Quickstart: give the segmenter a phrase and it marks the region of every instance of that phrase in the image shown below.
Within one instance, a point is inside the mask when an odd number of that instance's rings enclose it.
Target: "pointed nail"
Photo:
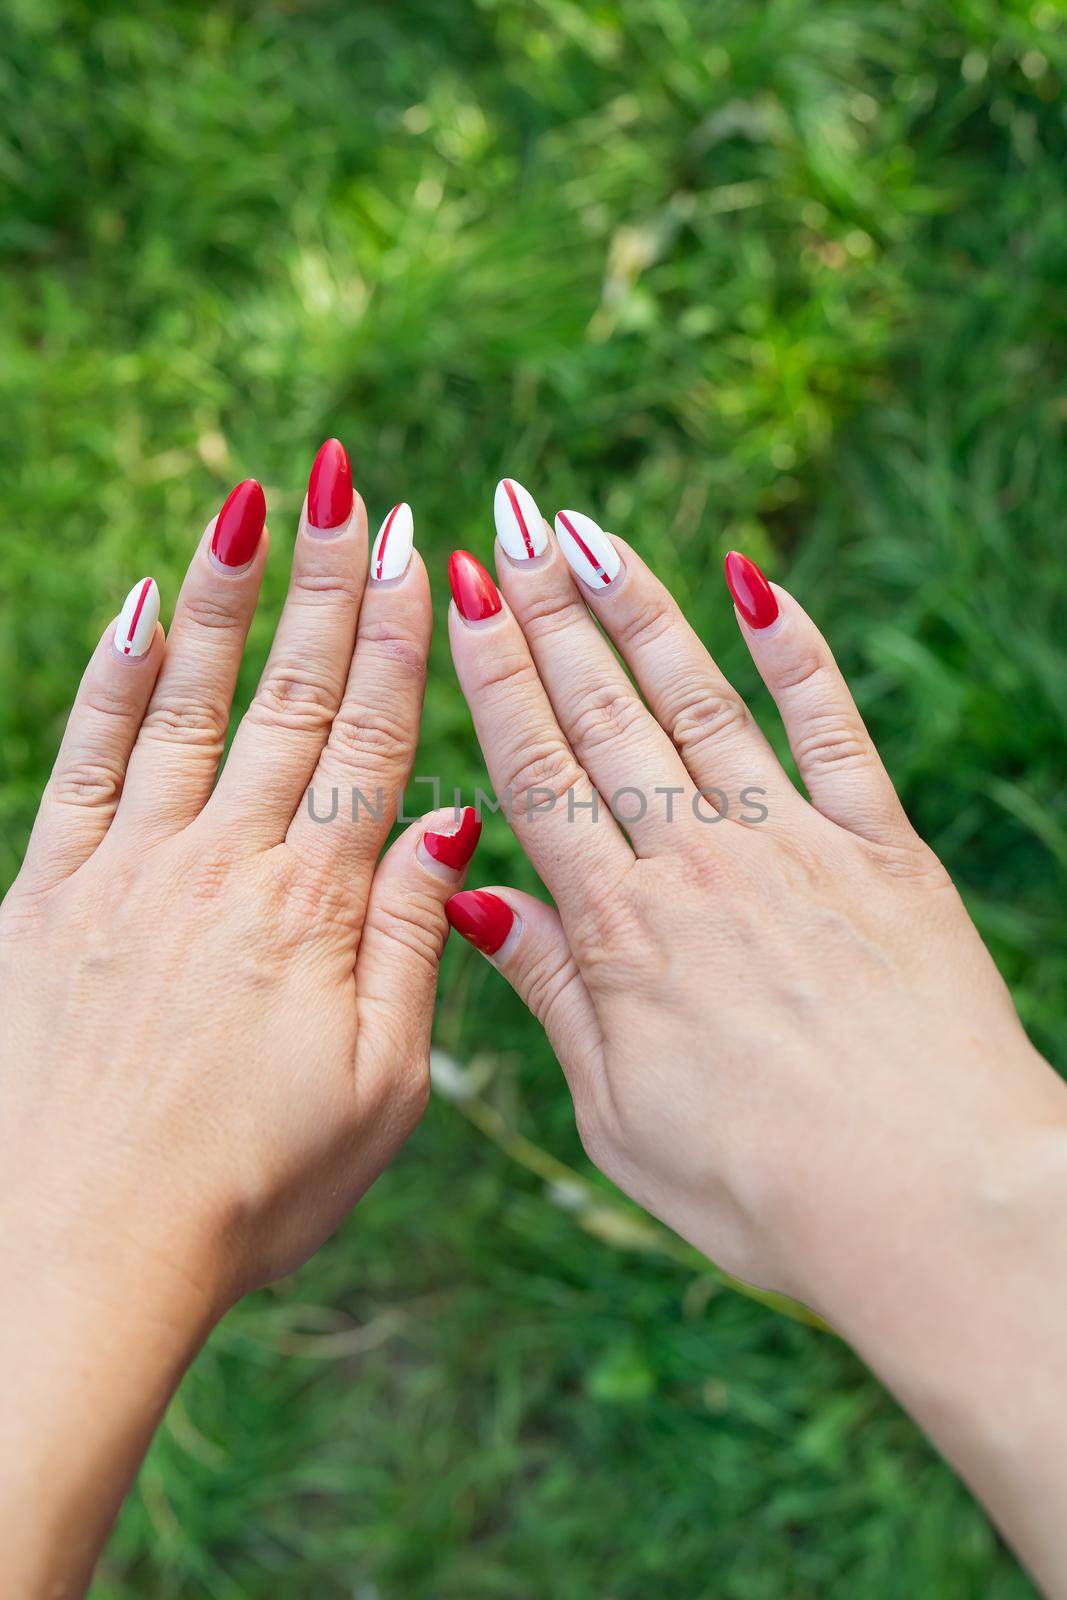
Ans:
[[[495,584],[485,568],[469,552],[458,550],[452,553],[449,563],[449,580],[454,601],[461,616],[468,622],[487,620],[501,611],[502,602]]]
[[[423,837],[423,844],[428,854],[435,860],[457,871],[462,871],[468,864],[478,844],[482,826],[481,821],[474,807],[464,807],[457,829],[452,832],[428,831]]]
[[[319,448],[309,476],[307,505],[307,524],[310,532],[333,532],[348,522],[353,506],[353,490],[350,460],[342,442],[332,437]]]
[[[125,601],[114,630],[114,649],[125,658],[136,659],[146,654],[154,637],[160,606],[159,590],[154,579],[146,577],[134,585]]]
[[[413,515],[408,503],[400,503],[392,508],[383,522],[374,542],[370,563],[370,575],[374,581],[383,581],[398,578],[407,570],[413,547]]]
[[[621,570],[621,558],[610,538],[590,516],[569,510],[559,512],[555,519],[555,531],[564,555],[575,574],[585,583],[594,588],[601,588],[611,583]]]
[[[257,480],[249,479],[240,483],[231,491],[219,513],[212,540],[211,551],[222,566],[236,569],[246,566],[256,553],[264,527],[266,511],[263,491]]]
[[[495,955],[506,941],[515,923],[515,914],[501,898],[485,890],[464,890],[450,897],[445,906],[446,916],[451,926],[474,946],[487,956]]]
[[[766,578],[756,564],[740,552],[730,551],[725,558],[724,567],[727,584],[734,602],[745,621],[755,630],[766,628],[776,620],[779,614],[778,601]]]
[[[546,551],[548,540],[543,518],[531,494],[515,480],[504,478],[497,485],[494,497],[494,515],[497,535],[504,550],[513,560],[520,561],[532,559]]]

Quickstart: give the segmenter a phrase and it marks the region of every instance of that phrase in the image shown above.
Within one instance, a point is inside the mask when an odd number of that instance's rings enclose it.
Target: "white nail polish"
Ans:
[[[159,615],[160,599],[157,584],[150,576],[138,582],[130,591],[115,626],[114,647],[119,654],[132,659],[142,657],[151,645]]]
[[[529,560],[546,551],[548,540],[543,518],[532,496],[522,485],[506,477],[498,483],[494,497],[494,513],[497,535],[505,552],[515,561]]]
[[[370,564],[370,577],[376,581],[385,581],[398,578],[407,570],[413,547],[413,515],[408,503],[400,503],[391,510],[383,522],[374,542]]]
[[[575,574],[590,587],[601,588],[611,583],[621,570],[621,559],[610,538],[592,518],[579,512],[567,510],[558,513],[555,519],[555,531],[564,555]]]

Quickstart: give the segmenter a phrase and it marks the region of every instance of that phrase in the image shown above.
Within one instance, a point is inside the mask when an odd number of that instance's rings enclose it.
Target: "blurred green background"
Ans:
[[[283,592],[295,520],[314,449],[331,432],[346,440],[373,519],[408,497],[443,617],[449,548],[491,549],[491,487],[504,471],[531,487],[545,511],[582,506],[638,544],[779,739],[720,582],[722,552],[738,544],[799,595],[831,637],[916,822],[953,871],[1040,1047],[1064,1063],[1067,844],[1063,387],[1067,268],[1064,3],[979,0],[364,0],[364,4],[5,1],[0,39],[0,450],[0,881],[14,874],[83,660],[136,577],[151,569],[169,612],[194,541],[234,480],[253,473],[267,485],[275,545],[241,691],[254,684]],[[457,1063],[410,1146],[351,1222],[298,1277],[244,1303],[220,1328],[174,1403],[99,1573],[96,1599],[471,1600],[1022,1596],[1031,1592],[981,1514],[896,1408],[836,1341],[733,1293],[591,1174],[576,1142],[567,1093],[543,1040],[495,974],[466,948],[447,951],[437,1043]],[[471,791],[485,776],[438,628],[419,765]],[[503,821],[489,821],[473,879],[533,884]]]

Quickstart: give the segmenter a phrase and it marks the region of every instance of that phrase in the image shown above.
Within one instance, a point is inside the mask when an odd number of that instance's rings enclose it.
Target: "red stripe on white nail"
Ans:
[[[124,655],[130,655],[138,623],[154,581],[149,577],[144,580],[136,604],[129,626],[123,650]]]
[[[594,555],[585,541],[579,533],[571,519],[563,512],[559,512],[558,517],[589,563],[595,574],[605,585],[613,581],[602,565]]]
[[[505,478],[503,482],[506,494],[519,527],[528,556],[532,559],[535,554],[533,540],[513,485],[509,479]]]
[[[381,533],[378,550],[375,575],[378,580],[382,579],[385,554],[390,532],[396,517],[400,509],[400,504],[396,504],[392,509],[387,518]]]

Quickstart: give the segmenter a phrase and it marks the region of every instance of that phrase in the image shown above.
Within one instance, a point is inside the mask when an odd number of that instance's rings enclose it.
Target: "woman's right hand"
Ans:
[[[796,601],[736,554],[726,564],[740,627],[782,717],[809,800],[796,791],[753,719],[666,591],[633,550],[575,513],[560,513],[553,541],[526,491],[506,483],[498,493],[498,590],[469,555],[453,557],[452,651],[495,787],[556,908],[505,887],[459,893],[449,904],[451,922],[486,953],[545,1026],[573,1093],[580,1132],[593,1160],[626,1191],[733,1274],[804,1299],[840,1325],[982,1487],[998,1469],[951,1442],[972,1427],[976,1392],[1005,1432],[1012,1408],[1014,1315],[996,1318],[988,1340],[966,1328],[991,1273],[1010,1290],[1023,1258],[1057,1286],[1039,1307],[1026,1300],[1027,1348],[1052,1371],[1067,1330],[1067,1232],[1047,1219],[1067,1199],[1067,1088],[1030,1046],[1005,988],[943,867],[912,830],[826,643]],[[988,1494],[1022,1544],[1025,1513],[1009,1490]],[[1024,1453],[1041,1442],[1042,1414],[1020,1421],[1012,1445]],[[634,674],[636,689],[597,624]]]

